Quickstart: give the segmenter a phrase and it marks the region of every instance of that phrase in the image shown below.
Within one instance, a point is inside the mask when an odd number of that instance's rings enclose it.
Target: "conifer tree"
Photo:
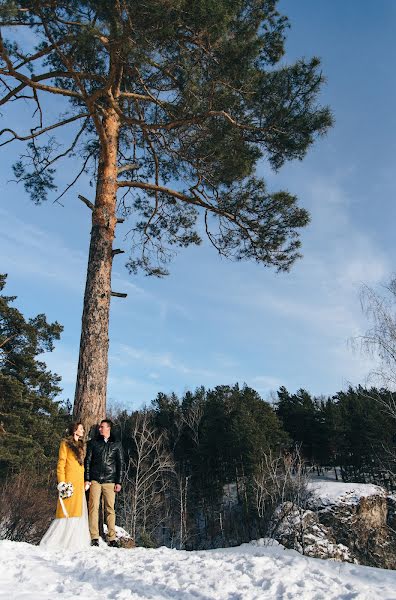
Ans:
[[[277,0],[148,0],[144,3],[133,0],[0,0],[0,107],[31,104],[35,121],[27,133],[7,127],[0,131],[0,146],[19,140],[28,144],[13,171],[37,204],[54,195],[57,187],[55,168],[66,157],[78,157],[80,165],[69,186],[57,194],[58,201],[84,172],[91,172],[96,183],[95,200],[80,197],[93,212],[74,411],[87,427],[105,414],[108,361],[108,332],[111,291],[112,258],[121,251],[112,247],[118,220],[131,217],[131,250],[127,265],[131,272],[141,269],[151,275],[163,276],[175,249],[202,242],[199,231],[204,231],[219,254],[238,260],[249,259],[284,272],[299,256],[299,229],[309,222],[308,212],[298,206],[296,197],[285,191],[270,191],[255,168],[262,157],[276,170],[287,160],[303,158],[308,148],[331,124],[330,111],[317,103],[323,80],[318,59],[300,60],[293,64],[281,63],[288,20],[276,11]],[[201,215],[204,227],[198,228],[197,218]]]
[[[59,339],[63,327],[58,323],[48,323],[44,314],[26,320],[19,310],[12,305],[16,297],[0,295],[0,420],[1,424],[0,437],[0,475],[4,476],[8,472],[18,470],[21,466],[42,467],[51,463],[56,454],[60,436],[65,426],[68,412],[56,399],[60,391],[60,377],[47,369],[46,364],[37,358],[42,352],[53,350],[53,341]],[[0,293],[5,286],[6,276],[0,274]]]

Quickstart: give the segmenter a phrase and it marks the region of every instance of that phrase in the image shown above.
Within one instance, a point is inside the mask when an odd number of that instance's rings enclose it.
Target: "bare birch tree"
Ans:
[[[125,525],[135,539],[143,534],[151,535],[152,531],[161,525],[165,512],[165,494],[170,485],[170,479],[174,474],[174,462],[165,442],[165,435],[157,431],[152,422],[151,414],[147,411],[136,413],[136,419],[131,437],[134,447],[131,451],[121,498],[122,504],[122,518]]]
[[[253,480],[253,488],[255,495],[255,506],[258,517],[263,523],[271,537],[275,534],[278,527],[295,509],[304,510],[309,496],[307,476],[304,472],[302,457],[297,447],[293,453],[279,453],[275,455],[270,451],[264,453],[257,467]],[[276,509],[282,505],[287,506],[287,510],[282,510],[275,517]]]
[[[362,286],[360,293],[361,307],[370,324],[369,329],[361,336],[354,340],[355,344],[359,343],[361,350],[378,361],[378,366],[370,373],[370,378],[384,387],[391,389],[396,389],[396,277],[393,277],[389,283],[383,287],[385,293],[381,294],[367,285]],[[394,399],[386,409],[392,417],[396,418],[395,403]]]

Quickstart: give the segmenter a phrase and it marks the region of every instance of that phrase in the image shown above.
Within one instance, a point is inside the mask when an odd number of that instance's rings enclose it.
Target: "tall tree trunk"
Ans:
[[[73,416],[82,422],[87,432],[106,415],[106,401],[108,366],[109,330],[109,315],[111,294],[112,247],[116,225],[117,163],[118,141],[120,124],[115,111],[109,110],[102,122],[105,134],[102,140],[98,171],[95,205],[92,215],[92,225],[83,311],[79,358]]]

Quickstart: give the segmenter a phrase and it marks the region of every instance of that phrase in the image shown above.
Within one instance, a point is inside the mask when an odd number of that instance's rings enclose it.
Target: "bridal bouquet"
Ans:
[[[69,482],[61,482],[57,485],[58,493],[59,491],[59,496],[61,499],[70,498],[73,494],[74,490],[73,488],[73,484]]]

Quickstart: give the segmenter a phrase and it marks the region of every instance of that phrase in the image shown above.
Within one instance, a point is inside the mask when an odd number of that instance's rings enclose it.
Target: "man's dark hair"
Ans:
[[[102,419],[100,423],[102,424],[103,423],[107,423],[110,428],[114,427],[113,426],[113,422],[110,419],[106,418],[107,419]]]

